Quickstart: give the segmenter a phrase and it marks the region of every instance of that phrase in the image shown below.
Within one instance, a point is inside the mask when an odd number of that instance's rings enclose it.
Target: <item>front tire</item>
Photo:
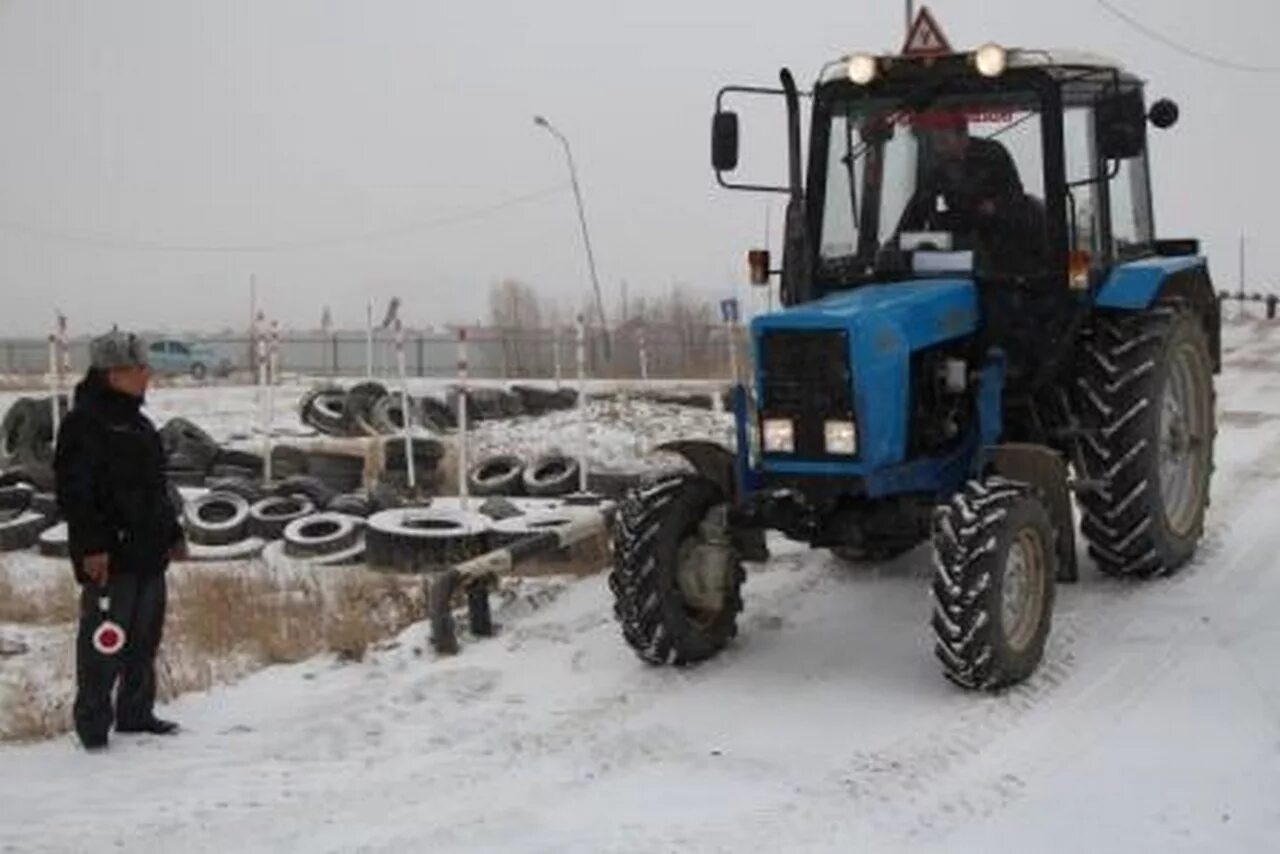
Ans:
[[[936,637],[935,650],[948,679],[967,689],[994,690],[1027,680],[1040,663],[1051,624],[1057,569],[1054,529],[1044,505],[1029,485],[993,476],[983,481],[969,481],[948,503],[939,507],[934,519],[935,578],[932,586],[935,603],[932,625]]]
[[[1144,577],[1171,573],[1189,560],[1202,536],[1213,464],[1215,425],[1213,378],[1208,342],[1199,319],[1192,313],[1171,306],[1140,313],[1098,316],[1082,343],[1083,362],[1077,382],[1084,433],[1079,445],[1088,471],[1078,474],[1101,481],[1101,488],[1081,494],[1082,532],[1089,543],[1089,552],[1102,572],[1112,575]]]
[[[736,636],[744,573],[722,521],[725,497],[714,483],[704,477],[681,474],[632,491],[619,509],[614,528],[614,566],[608,581],[615,598],[615,612],[625,640],[642,660],[655,665],[688,665],[714,657]]]

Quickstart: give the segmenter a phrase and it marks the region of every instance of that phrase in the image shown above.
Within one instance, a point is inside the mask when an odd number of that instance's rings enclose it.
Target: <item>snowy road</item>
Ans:
[[[926,550],[877,568],[848,569],[818,553],[776,541],[775,560],[750,570],[741,639],[727,655],[693,671],[653,670],[638,663],[617,637],[602,577],[567,584],[534,608],[524,599],[499,615],[506,628],[496,640],[468,644],[455,660],[432,660],[421,627],[409,630],[400,647],[359,666],[320,661],[265,671],[234,687],[184,698],[165,710],[189,728],[179,740],[118,737],[108,755],[87,758],[67,741],[0,749],[0,850],[27,851],[122,847],[132,851],[787,851],[1271,851],[1280,827],[1280,523],[1280,336],[1253,326],[1234,328],[1219,395],[1220,431],[1210,531],[1195,563],[1171,580],[1128,584],[1101,578],[1085,558],[1082,583],[1062,588],[1045,666],[1031,682],[1000,696],[962,694],[942,680],[930,653]]]

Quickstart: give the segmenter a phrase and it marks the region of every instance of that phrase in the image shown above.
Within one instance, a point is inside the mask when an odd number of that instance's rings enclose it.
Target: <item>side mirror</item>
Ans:
[[[712,129],[712,165],[717,172],[730,172],[737,168],[739,157],[739,125],[737,113],[722,110],[714,115]]]
[[[1099,152],[1105,160],[1123,160],[1141,155],[1145,149],[1146,139],[1146,118],[1141,91],[1137,88],[1104,98],[1097,105],[1096,114]]]
[[[1158,100],[1152,105],[1148,114],[1148,118],[1152,125],[1161,130],[1173,127],[1180,118],[1180,110],[1176,103],[1169,99],[1163,98]]]
[[[748,255],[748,270],[750,284],[758,286],[764,286],[769,284],[770,270],[770,252],[766,250],[749,250]]]

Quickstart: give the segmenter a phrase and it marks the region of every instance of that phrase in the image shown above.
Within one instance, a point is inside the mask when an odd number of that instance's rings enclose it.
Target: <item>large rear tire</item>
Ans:
[[[1144,313],[1098,316],[1082,341],[1082,363],[1077,385],[1084,431],[1079,444],[1087,470],[1078,474],[1101,481],[1099,489],[1081,494],[1082,532],[1089,543],[1089,552],[1102,572],[1112,575],[1144,577],[1171,573],[1189,560],[1202,537],[1212,471],[1215,427],[1213,377],[1208,342],[1199,319],[1187,310],[1160,306]]]
[[[635,490],[622,502],[614,528],[614,566],[608,581],[615,598],[615,612],[625,640],[642,660],[655,665],[688,665],[714,657],[737,635],[737,616],[742,610],[741,587],[745,576],[723,520],[726,498],[712,481],[698,476],[681,474]]]
[[[1028,679],[1040,663],[1051,624],[1057,566],[1054,529],[1044,505],[1028,485],[994,476],[983,481],[970,481],[948,503],[939,507],[934,519],[935,578],[932,586],[935,603],[932,625],[936,638],[935,651],[949,680],[967,689],[996,690]]]

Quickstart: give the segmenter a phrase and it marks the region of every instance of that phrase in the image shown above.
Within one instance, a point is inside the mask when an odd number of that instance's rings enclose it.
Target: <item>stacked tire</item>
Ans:
[[[159,431],[166,458],[166,469],[170,482],[180,486],[202,486],[212,470],[219,451],[218,443],[199,426],[184,418],[173,418],[164,424]]]
[[[52,398],[20,398],[11,405],[0,424],[0,464],[20,473],[26,480],[45,490],[53,488],[53,472],[52,468],[54,441]],[[66,413],[67,399],[61,396],[58,400],[60,413]]]
[[[219,491],[210,493],[187,503],[184,512],[184,524],[189,542],[197,545],[222,546],[242,541],[249,535],[250,503],[244,496],[228,491]]]
[[[35,503],[36,493],[29,484],[22,484],[0,488],[0,551],[24,550],[36,545],[40,534],[55,522],[51,517],[39,511]]]
[[[335,436],[347,436],[346,393],[339,385],[322,385],[314,388],[304,395],[300,403],[300,416],[302,421],[324,435]]]
[[[332,563],[342,563],[356,560],[364,551],[364,536],[365,520],[359,517],[333,512],[327,512],[309,515],[291,522],[283,531],[284,553],[291,558],[313,562]]]

